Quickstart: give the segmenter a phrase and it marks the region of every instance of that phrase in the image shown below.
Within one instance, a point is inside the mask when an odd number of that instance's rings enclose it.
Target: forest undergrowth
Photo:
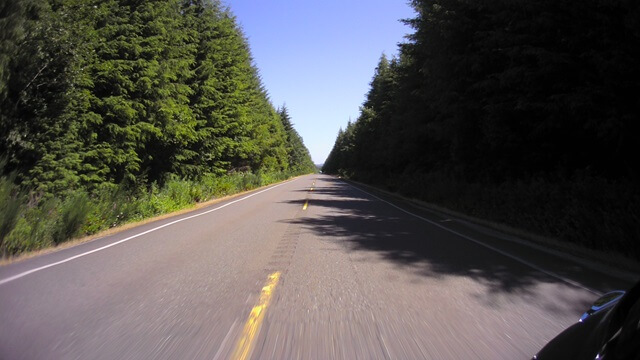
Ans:
[[[107,185],[92,194],[82,190],[46,197],[39,193],[22,191],[7,177],[0,178],[0,198],[6,199],[0,203],[0,251],[3,257],[11,257],[25,253],[59,245],[72,239],[95,234],[104,230],[193,207],[198,203],[254,189],[288,179],[302,173],[282,172],[261,173],[237,172],[221,176],[207,175],[198,180],[190,180],[171,177],[161,186],[155,183],[148,188],[142,188],[132,191],[121,186]]]

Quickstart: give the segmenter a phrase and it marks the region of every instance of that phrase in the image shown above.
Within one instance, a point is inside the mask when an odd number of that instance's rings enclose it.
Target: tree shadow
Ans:
[[[451,276],[467,277],[483,284],[486,290],[483,294],[476,294],[488,306],[494,307],[500,302],[495,300],[501,296],[515,294],[522,298],[541,301],[537,286],[546,283],[560,283],[560,280],[460,237],[450,232],[428,224],[417,218],[409,216],[381,201],[372,201],[371,197],[354,189],[342,181],[330,179],[322,181],[330,185],[314,189],[310,204],[314,207],[321,207],[329,211],[321,211],[322,215],[310,217],[299,217],[288,221],[315,233],[324,241],[339,245],[349,252],[356,253],[355,261],[386,261],[403,270],[419,276],[441,279]],[[595,297],[589,294],[577,296],[578,291],[569,293],[559,292],[552,294],[553,299],[544,299],[545,308],[551,311],[566,312],[568,308],[578,314],[588,308]],[[306,200],[287,201],[301,206]]]

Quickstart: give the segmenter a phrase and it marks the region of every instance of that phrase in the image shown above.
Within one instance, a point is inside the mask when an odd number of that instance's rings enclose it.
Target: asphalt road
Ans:
[[[321,175],[309,175],[190,213],[151,223],[61,251],[0,267],[0,359],[478,359],[527,359],[560,331],[575,322],[600,291],[629,287],[631,283],[542,251],[496,237],[463,223],[359,190],[337,178]]]

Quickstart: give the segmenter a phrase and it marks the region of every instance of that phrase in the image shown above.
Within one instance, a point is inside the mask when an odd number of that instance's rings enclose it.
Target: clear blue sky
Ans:
[[[323,163],[332,147],[339,129],[345,127],[349,119],[356,119],[378,61],[383,52],[389,56],[397,54],[397,45],[411,29],[398,20],[415,16],[412,8],[403,0],[223,0],[231,9],[248,39],[254,59],[273,104],[278,108],[285,102],[295,126],[309,149],[315,163]]]

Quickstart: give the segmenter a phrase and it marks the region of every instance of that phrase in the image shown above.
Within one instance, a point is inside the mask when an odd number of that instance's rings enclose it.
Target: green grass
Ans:
[[[196,181],[192,181],[170,176],[161,187],[154,183],[147,188],[132,192],[118,186],[106,184],[89,195],[86,191],[69,192],[58,197],[40,198],[33,193],[21,192],[11,178],[0,178],[0,252],[4,258],[57,245],[76,237],[89,235],[130,222],[141,220],[191,207],[197,203],[253,189],[287,179],[300,174],[287,172],[267,173],[260,172],[259,173],[234,173],[222,176],[208,175]]]

